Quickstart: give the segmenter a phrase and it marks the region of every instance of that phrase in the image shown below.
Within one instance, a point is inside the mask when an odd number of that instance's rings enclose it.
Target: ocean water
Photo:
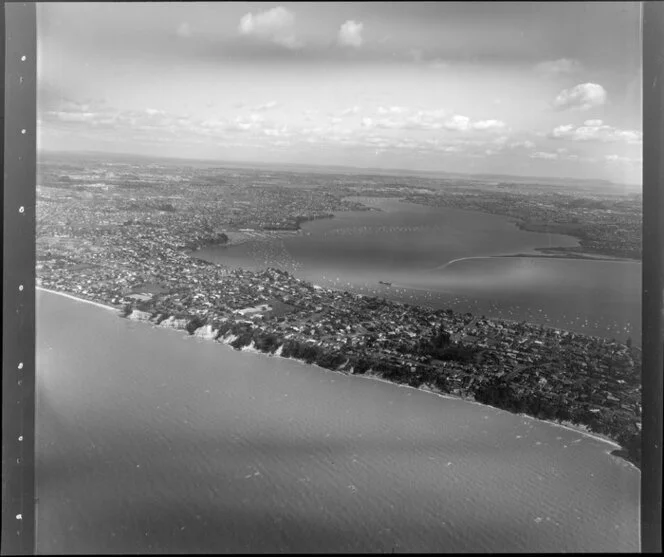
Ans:
[[[612,444],[577,432],[491,408],[365,378],[347,376],[279,358],[234,351],[229,347],[144,323],[125,320],[104,309],[41,291],[37,292],[37,549],[40,554],[106,553],[347,552],[639,551],[639,470],[611,454]]]
[[[401,301],[519,321],[524,320],[586,334],[639,342],[641,337],[641,264],[637,262],[601,261],[532,257],[495,257],[515,254],[538,255],[536,248],[578,246],[578,240],[568,236],[521,231],[506,217],[453,209],[429,207],[391,200],[364,199],[366,203],[382,211],[337,213],[334,219],[314,221],[304,224],[302,233],[277,238],[259,233],[250,241],[230,247],[209,247],[196,254],[201,258],[231,266],[257,269],[272,266],[289,270],[297,276],[324,286],[346,289],[368,295],[380,295]],[[389,288],[378,281],[393,283]]]

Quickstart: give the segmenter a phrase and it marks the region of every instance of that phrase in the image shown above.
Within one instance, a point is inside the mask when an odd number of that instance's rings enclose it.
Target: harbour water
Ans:
[[[366,295],[379,295],[406,302],[519,321],[527,321],[581,333],[626,341],[629,336],[635,343],[640,341],[641,266],[640,262],[543,258],[537,248],[578,246],[578,241],[569,236],[528,232],[518,229],[513,222],[502,216],[445,208],[429,207],[392,200],[367,198],[363,202],[381,211],[337,213],[334,218],[305,223],[300,233],[283,235],[249,234],[250,240],[238,245],[209,247],[197,253],[198,257],[233,267],[257,269],[272,266],[289,270],[297,276],[324,286],[351,290]],[[501,257],[520,253],[526,257]]]
[[[226,346],[148,324],[121,319],[111,311],[42,291],[37,292],[37,551],[42,554],[105,553],[342,552],[639,551],[639,471],[623,460],[610,455],[611,443],[570,430],[488,407],[360,377],[352,377],[283,359],[235,351]]]

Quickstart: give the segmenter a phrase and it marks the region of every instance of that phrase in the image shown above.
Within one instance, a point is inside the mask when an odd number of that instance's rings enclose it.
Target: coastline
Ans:
[[[394,386],[428,393],[444,399],[454,400],[514,415],[537,422],[568,430],[584,437],[610,445],[602,451],[607,455],[619,459],[640,473],[640,468],[627,458],[627,452],[623,450],[622,446],[607,436],[590,431],[586,426],[569,422],[562,422],[542,419],[522,413],[516,414],[504,409],[479,402],[474,399],[442,392],[428,385],[417,387],[387,380],[371,370],[363,374],[355,374],[339,369],[330,369],[322,367],[314,363],[310,364],[300,359],[285,357],[275,353],[264,353],[250,345],[239,350],[243,352],[248,352],[261,355],[265,357],[275,357],[285,360],[293,361],[303,365],[318,369],[325,372],[330,372],[354,378],[363,378],[370,381],[377,381]],[[213,340],[233,350],[237,350],[230,345],[232,337],[227,340]],[[212,340],[208,338],[198,336],[203,340]]]
[[[333,369],[325,368],[314,363],[307,363],[305,360],[281,356],[279,348],[275,353],[262,352],[254,347],[253,343],[238,350],[232,347],[231,342],[236,338],[232,335],[217,339],[195,334],[187,334],[186,337],[193,337],[201,341],[212,341],[237,351],[256,354],[266,357],[278,358],[320,370],[324,372],[330,372],[354,378],[362,378],[372,381],[376,381],[395,386],[428,393],[444,399],[454,400],[506,413],[567,430],[587,438],[610,445],[603,452],[626,463],[636,470],[640,472],[640,468],[627,458],[617,452],[623,450],[621,445],[607,436],[590,431],[586,426],[569,422],[563,422],[542,419],[522,413],[517,414],[498,407],[482,403],[470,398],[442,392],[428,385],[417,387],[388,380],[371,370],[363,374],[356,374],[340,369]],[[161,326],[152,323],[156,328]]]
[[[511,254],[492,256],[502,258],[506,257],[529,258],[527,257],[539,258],[596,261],[606,261],[632,263],[641,263],[641,259],[614,257],[597,254],[567,251],[567,248],[557,248],[560,251],[547,251],[550,250],[556,250],[556,248],[533,248],[539,253],[528,254],[526,253]]]
[[[569,230],[543,230],[536,227],[532,228],[532,223],[527,223],[518,218],[501,213],[497,213],[489,211],[484,211],[474,208],[467,208],[451,207],[458,210],[477,213],[501,216],[510,220],[519,229],[526,232],[531,232],[539,234],[556,234],[566,236],[577,241],[578,245],[575,247],[537,247],[532,249],[539,254],[530,255],[528,254],[511,254],[491,256],[492,257],[545,257],[567,259],[576,259],[606,261],[615,261],[636,262],[641,263],[642,259],[635,257],[614,256],[608,255],[598,252],[577,252],[572,250],[583,247],[581,244],[582,237]],[[425,205],[425,204],[411,200],[406,197],[398,197],[397,201],[419,205]],[[439,269],[453,262],[449,262],[436,269]],[[391,200],[391,198],[375,198]]]
[[[394,386],[407,388],[428,393],[446,399],[455,400],[511,414],[516,413],[487,404],[482,403],[470,398],[442,392],[428,385],[417,387],[385,379],[372,370],[368,370],[365,374],[356,374],[340,369],[329,369],[300,359],[280,356],[280,348],[274,353],[263,352],[250,345],[237,350],[229,344],[234,340],[233,335],[218,338],[214,338],[196,333],[198,329],[192,334],[179,327],[170,327],[155,323],[151,321],[137,319],[156,328],[176,330],[185,333],[184,338],[192,337],[198,341],[212,341],[225,346],[229,349],[257,354],[267,357],[274,357],[295,362],[313,368],[346,376],[363,378],[367,380],[378,381]],[[617,442],[606,436],[590,431],[583,425],[541,419],[527,414],[519,413],[518,416],[539,422],[566,429],[582,436],[611,445],[604,452],[627,463],[640,472],[640,468],[621,454],[622,448]],[[87,303],[101,309],[112,310],[118,317],[120,313],[118,308],[78,297],[74,295],[37,286],[36,289],[61,296],[75,301]]]
[[[45,288],[41,286],[36,286],[35,289],[38,290],[58,295],[71,299],[75,301],[86,303],[100,308],[108,311],[112,311],[119,314],[120,308],[110,305],[105,304],[88,299],[76,296],[72,294],[60,291]]]
[[[499,254],[480,256],[471,256],[454,259],[435,268],[431,271],[440,271],[445,269],[455,263],[463,261],[481,259],[508,258],[528,258],[551,259],[576,260],[593,261],[604,261],[630,263],[641,263],[641,260],[589,254],[563,251],[566,248],[560,248],[562,251],[550,252],[544,251],[556,248],[533,248],[538,253],[527,253]]]

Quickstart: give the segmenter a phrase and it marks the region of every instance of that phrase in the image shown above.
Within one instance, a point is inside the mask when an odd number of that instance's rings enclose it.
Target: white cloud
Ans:
[[[621,156],[614,154],[606,155],[605,154],[604,158],[607,162],[616,163],[620,163],[630,165],[638,165],[642,164],[642,160],[638,159],[634,159],[629,157]]]
[[[406,112],[407,110],[406,108],[397,106],[387,107],[379,106],[376,110],[378,114],[384,115],[389,114],[401,114]]]
[[[582,65],[577,60],[565,58],[555,60],[542,62],[536,65],[535,69],[537,73],[548,76],[556,76],[578,72],[582,69]]]
[[[476,130],[480,131],[501,129],[505,127],[505,123],[495,119],[472,122],[470,118],[460,115],[455,115],[444,124],[447,129],[462,131],[469,130]]]
[[[555,109],[560,110],[576,109],[581,110],[587,110],[593,107],[602,105],[606,102],[607,96],[607,92],[601,85],[593,83],[583,83],[562,91],[558,95],[554,100],[552,104]]]
[[[301,47],[302,43],[296,39],[293,27],[294,27],[295,17],[292,12],[281,6],[276,7],[256,14],[248,13],[243,16],[240,21],[239,28],[240,33],[244,35],[257,37],[264,40],[270,41],[290,49],[295,49]]]
[[[251,114],[247,117],[243,116],[237,116],[228,128],[233,129],[240,131],[246,131],[257,130],[263,128],[264,120],[262,116],[258,114]]]
[[[313,121],[315,116],[319,113],[318,112],[317,110],[310,109],[306,109],[302,112],[305,121]]]
[[[340,45],[358,48],[363,44],[362,32],[363,30],[363,23],[359,23],[352,20],[348,20],[340,27],[338,35],[338,41]]]
[[[461,131],[469,129],[470,125],[470,120],[468,117],[460,115],[454,115],[445,123],[445,127],[448,129]]]
[[[268,136],[277,137],[289,137],[292,135],[287,126],[283,125],[276,128],[267,128],[263,129],[263,134]]]
[[[360,108],[357,106],[353,106],[353,107],[343,110],[340,114],[341,116],[345,116],[354,115],[358,113],[359,113]]]
[[[514,142],[509,145],[510,148],[515,149],[522,148],[529,149],[533,149],[537,146],[536,145],[535,143],[529,140],[523,140],[525,141],[518,142]]]
[[[191,36],[191,30],[189,25],[187,22],[183,22],[177,27],[176,32],[177,36],[184,38],[187,38]]]
[[[471,127],[476,130],[480,130],[499,129],[505,127],[505,123],[498,120],[493,119],[489,120],[480,121],[473,123]]]
[[[557,153],[543,152],[539,151],[530,154],[529,157],[532,158],[540,159],[555,160],[559,158],[559,154]]]
[[[446,129],[454,131],[495,131],[505,128],[505,123],[496,119],[475,121],[464,115],[450,115],[445,109],[419,110],[414,112],[410,109],[398,106],[386,107],[381,106],[376,109],[377,113],[385,118],[377,119],[365,118],[362,126],[389,129],[441,130]]]
[[[64,122],[77,122],[81,123],[86,122],[92,123],[98,118],[98,114],[93,112],[76,112],[58,111],[54,111],[47,114],[49,117],[53,117],[57,120]]]
[[[608,142],[623,142],[636,145],[642,143],[642,133],[635,130],[623,130],[604,124],[602,120],[592,119],[594,120],[586,120],[582,126],[576,127],[572,124],[557,126],[548,136],[553,139],[561,139],[573,141]]]
[[[458,145],[454,145],[452,146],[445,146],[440,149],[444,152],[453,153],[457,153],[463,151],[463,147]]]
[[[276,107],[279,104],[275,101],[269,101],[269,102],[258,105],[255,106],[250,108],[251,111],[265,111]]]

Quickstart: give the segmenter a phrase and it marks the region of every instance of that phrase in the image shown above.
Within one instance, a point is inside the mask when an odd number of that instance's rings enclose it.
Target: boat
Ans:
[[[392,286],[392,283],[391,282],[381,281],[383,280],[379,281],[378,280],[379,284],[382,284],[388,286]]]

